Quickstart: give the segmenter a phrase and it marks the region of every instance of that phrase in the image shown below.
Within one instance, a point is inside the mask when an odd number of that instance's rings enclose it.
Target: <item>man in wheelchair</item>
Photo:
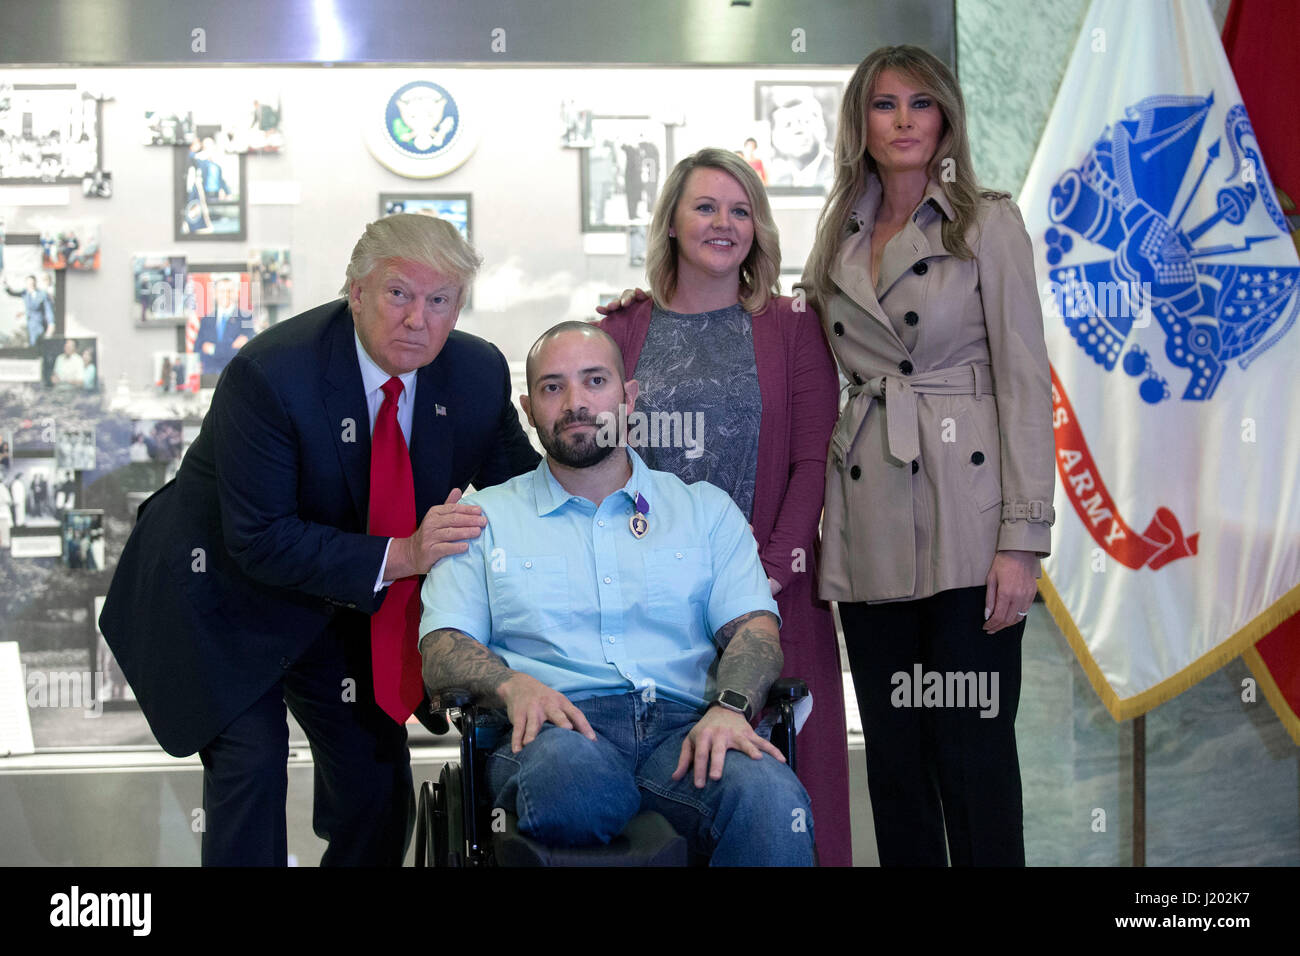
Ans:
[[[425,684],[432,689],[466,688],[485,706],[503,708],[512,729],[487,758],[485,781],[493,804],[516,813],[520,832],[549,845],[605,844],[642,810],[657,810],[686,840],[693,854],[710,857],[713,865],[811,865],[814,858],[810,798],[775,746],[754,732],[750,723],[782,666],[776,607],[746,519],[727,494],[704,481],[688,486],[671,474],[650,470],[614,427],[633,411],[638,383],[625,380],[619,349],[606,333],[583,322],[564,322],[543,334],[528,353],[525,411],[548,455],[535,471],[462,499],[481,508],[488,526],[459,553],[436,564],[424,582],[420,645]]]

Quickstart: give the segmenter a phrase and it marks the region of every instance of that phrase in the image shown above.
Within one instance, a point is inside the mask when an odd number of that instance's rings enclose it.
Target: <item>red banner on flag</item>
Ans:
[[[1138,534],[1125,522],[1116,503],[1108,491],[1073,412],[1063,386],[1052,368],[1053,421],[1055,432],[1058,469],[1066,495],[1094,539],[1111,557],[1130,569],[1147,568],[1155,572],[1170,562],[1196,553],[1198,534],[1184,535],[1181,524],[1170,509],[1158,506],[1144,533]]]

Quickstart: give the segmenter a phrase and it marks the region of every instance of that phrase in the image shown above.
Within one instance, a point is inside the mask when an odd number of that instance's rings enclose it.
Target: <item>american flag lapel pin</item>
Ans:
[[[447,416],[446,407],[440,404],[435,403],[435,414],[438,416]]]

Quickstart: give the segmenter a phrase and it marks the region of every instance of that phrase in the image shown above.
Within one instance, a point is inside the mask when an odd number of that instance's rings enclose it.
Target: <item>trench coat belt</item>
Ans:
[[[909,376],[889,375],[877,377],[848,388],[848,397],[832,436],[832,447],[841,463],[847,462],[869,412],[878,398],[885,406],[887,446],[890,456],[900,463],[909,463],[920,457],[917,394],[968,394],[977,397],[994,394],[991,367],[987,364],[972,364],[922,372]]]

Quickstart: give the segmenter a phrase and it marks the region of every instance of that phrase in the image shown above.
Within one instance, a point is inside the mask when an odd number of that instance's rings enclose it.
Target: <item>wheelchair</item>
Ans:
[[[519,832],[514,813],[490,806],[484,780],[486,753],[478,744],[481,711],[472,694],[461,689],[451,688],[429,693],[429,709],[434,717],[455,725],[460,734],[460,762],[445,763],[437,781],[424,781],[418,794],[415,839],[415,867],[550,866],[687,866],[689,861],[686,841],[661,814],[652,811],[640,812],[610,844],[574,847],[550,847]],[[809,694],[804,680],[785,677],[773,683],[765,705],[775,717],[770,741],[782,752],[792,772],[797,770],[794,706]]]

